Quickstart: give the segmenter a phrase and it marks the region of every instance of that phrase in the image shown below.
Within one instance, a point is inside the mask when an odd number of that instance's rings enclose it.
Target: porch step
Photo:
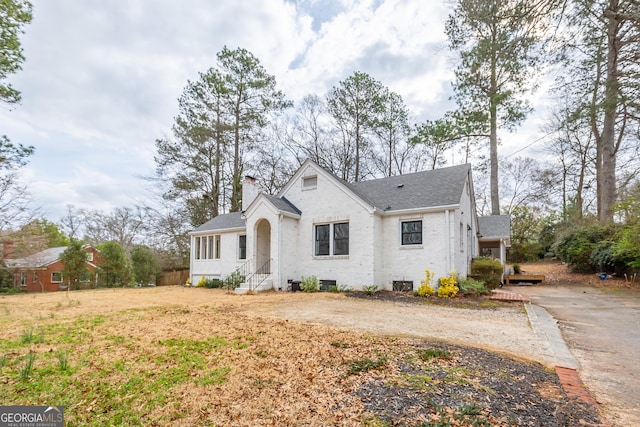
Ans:
[[[262,283],[252,290],[257,292],[262,291],[269,290],[273,288],[273,281],[270,275],[263,275],[265,276],[264,280],[260,279]],[[244,294],[250,291],[250,284],[245,282],[246,283],[241,283],[240,287],[236,288],[235,291],[236,294]]]

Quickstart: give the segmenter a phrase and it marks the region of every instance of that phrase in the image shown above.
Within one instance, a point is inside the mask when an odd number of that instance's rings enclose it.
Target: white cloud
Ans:
[[[290,99],[299,100],[309,92],[323,96],[330,88],[356,71],[366,72],[401,95],[418,119],[439,117],[447,103],[452,75],[445,47],[444,23],[447,13],[444,2],[420,2],[412,0],[215,0],[109,0],[33,0],[34,18],[22,38],[26,61],[23,69],[11,81],[23,94],[23,103],[14,111],[0,110],[0,125],[13,141],[36,147],[36,152],[25,173],[33,193],[49,207],[50,219],[57,221],[64,213],[67,205],[107,210],[145,197],[147,184],[136,176],[153,174],[154,140],[168,135],[177,109],[177,100],[186,84],[215,64],[217,53],[225,46],[246,48],[259,58],[266,70],[276,76],[279,86]]]

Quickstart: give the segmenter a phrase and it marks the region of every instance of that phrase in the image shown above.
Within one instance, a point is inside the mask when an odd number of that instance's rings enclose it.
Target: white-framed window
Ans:
[[[94,253],[89,251],[88,253],[88,257],[87,258],[88,262],[93,262],[94,260]]]
[[[238,259],[246,259],[246,235],[239,235],[238,238]]]
[[[201,246],[202,244],[201,237],[195,237],[194,240],[194,258],[197,260],[201,259]]]
[[[220,259],[221,255],[221,235],[215,235],[214,238],[214,258],[216,259]]]
[[[349,255],[349,222],[339,222],[341,223],[318,224],[314,226],[314,255],[317,256],[342,255]]]
[[[303,190],[308,190],[317,188],[317,176],[313,176],[303,177],[302,180],[302,186]]]
[[[412,220],[408,221],[401,221],[401,243],[403,246],[408,245],[420,245],[423,243],[422,234],[422,220]]]
[[[22,286],[26,286],[27,278],[27,272],[23,272],[21,273],[20,284]]]
[[[63,280],[62,272],[52,272],[51,275],[51,282],[54,283],[61,283]]]

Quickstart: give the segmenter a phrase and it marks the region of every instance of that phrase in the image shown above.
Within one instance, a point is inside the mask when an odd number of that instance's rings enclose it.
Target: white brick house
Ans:
[[[290,290],[291,283],[312,275],[321,280],[335,281],[337,285],[360,289],[365,285],[376,285],[381,289],[391,290],[403,284],[415,290],[424,278],[426,268],[434,272],[436,278],[446,276],[454,269],[462,278],[468,274],[471,259],[478,255],[479,235],[470,164],[355,183],[344,182],[308,159],[298,170],[276,197],[261,193],[254,180],[246,179],[243,185],[243,212],[220,215],[191,232],[191,255],[190,268],[191,282],[195,284],[201,277],[223,279],[238,269],[247,279],[244,288]]]

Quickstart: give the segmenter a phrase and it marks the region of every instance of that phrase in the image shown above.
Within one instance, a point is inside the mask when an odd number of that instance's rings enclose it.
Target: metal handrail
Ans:
[[[266,281],[270,274],[271,274],[271,270],[270,266],[272,259],[269,259],[262,265],[253,273],[245,279],[245,282],[249,284],[249,289],[252,290],[256,289],[259,286],[265,281]]]

